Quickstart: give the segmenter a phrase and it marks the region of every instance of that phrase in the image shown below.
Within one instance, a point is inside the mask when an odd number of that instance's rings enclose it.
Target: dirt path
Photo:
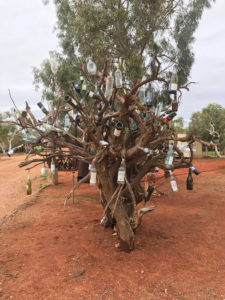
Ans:
[[[142,225],[137,231],[135,238],[136,248],[132,253],[128,254],[119,251],[114,245],[119,242],[117,236],[113,235],[111,229],[104,230],[99,224],[102,214],[102,210],[99,200],[97,188],[83,184],[76,193],[76,202],[73,206],[70,200],[67,206],[63,205],[65,195],[71,188],[71,173],[60,173],[59,179],[61,183],[56,187],[51,186],[40,194],[35,204],[22,211],[2,226],[0,233],[0,299],[69,300],[159,300],[164,299],[177,300],[225,300],[225,216],[225,161],[209,160],[197,162],[196,166],[201,170],[215,170],[210,172],[206,172],[194,177],[194,191],[185,191],[185,183],[187,175],[187,170],[177,170],[176,174],[186,174],[177,177],[179,192],[173,193],[168,182],[159,189],[164,192],[166,196],[156,197],[157,207],[152,213],[144,216]]]
[[[10,157],[4,156],[0,156],[0,221],[6,216],[8,215],[20,205],[29,200],[30,196],[26,196],[26,190],[27,172],[22,168],[17,167],[19,163],[24,160],[25,156],[23,155],[15,155]],[[39,187],[42,181],[40,177],[40,172],[41,167],[37,166],[39,167],[32,169],[31,173],[32,185],[32,189],[34,193]]]

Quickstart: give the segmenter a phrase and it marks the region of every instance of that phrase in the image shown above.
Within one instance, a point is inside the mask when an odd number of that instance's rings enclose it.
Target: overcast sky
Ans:
[[[0,97],[0,111],[5,111],[12,107],[8,94],[9,87],[18,106],[22,109],[26,99],[34,108],[40,97],[40,92],[36,92],[32,83],[33,79],[32,66],[38,67],[43,60],[49,57],[49,51],[57,48],[58,42],[53,29],[56,22],[55,9],[51,1],[50,5],[44,6],[41,0],[0,0]],[[198,29],[195,35],[196,40],[193,46],[195,54],[195,62],[192,69],[191,80],[199,83],[191,86],[190,92],[185,92],[182,100],[182,104],[179,109],[179,116],[182,116],[187,122],[193,112],[198,111],[210,103],[217,103],[225,107],[225,0],[217,0],[211,10],[205,10]]]

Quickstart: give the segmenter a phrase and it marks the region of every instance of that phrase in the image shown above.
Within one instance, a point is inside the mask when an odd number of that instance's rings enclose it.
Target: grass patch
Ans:
[[[61,195],[53,195],[53,197],[59,199],[57,198],[61,198]]]
[[[45,200],[46,199],[48,198],[48,195],[45,195],[43,196]]]

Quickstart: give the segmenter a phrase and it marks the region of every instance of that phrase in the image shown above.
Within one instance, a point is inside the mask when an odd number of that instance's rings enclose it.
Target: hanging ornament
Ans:
[[[97,70],[96,65],[91,59],[92,58],[89,58],[87,64],[87,70],[89,74],[94,75],[95,75]]]
[[[108,77],[107,75],[106,85],[105,96],[108,97],[112,96],[113,88],[114,79],[113,78],[112,73],[111,71]]]
[[[115,73],[115,84],[116,88],[122,88],[123,84],[122,73],[120,69],[118,68],[120,67],[118,67]]]

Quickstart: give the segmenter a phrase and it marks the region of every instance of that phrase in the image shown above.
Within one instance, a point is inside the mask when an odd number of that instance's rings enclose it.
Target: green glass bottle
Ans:
[[[28,174],[28,176],[26,188],[27,195],[31,195],[32,193],[32,186],[30,176],[30,174]]]

